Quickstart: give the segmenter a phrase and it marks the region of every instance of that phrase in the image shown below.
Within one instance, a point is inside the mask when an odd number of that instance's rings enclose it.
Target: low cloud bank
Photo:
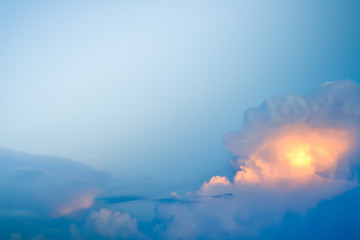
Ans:
[[[105,188],[110,179],[108,173],[96,170],[91,167],[76,161],[62,158],[47,156],[41,156],[12,151],[5,149],[0,149],[0,189],[1,193],[0,202],[0,224],[4,227],[0,234],[1,239],[46,239],[69,239],[70,233],[68,229],[71,223],[70,218],[79,215],[80,217],[90,211],[95,201],[95,199]]]
[[[103,189],[109,177],[107,173],[99,171],[79,162],[67,159],[47,156],[40,156],[27,154],[4,149],[0,149],[0,191],[4,193],[0,199],[0,215],[4,217],[9,216],[19,216],[23,215],[27,216],[40,217],[46,216],[55,217],[63,216],[71,213],[75,211],[91,207],[95,198]]]

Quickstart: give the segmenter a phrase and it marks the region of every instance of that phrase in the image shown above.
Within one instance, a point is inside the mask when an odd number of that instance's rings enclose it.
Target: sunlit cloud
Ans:
[[[355,139],[350,129],[341,129],[309,126],[303,124],[289,124],[273,131],[267,134],[257,148],[247,154],[247,157],[238,162],[240,170],[235,174],[233,181],[240,184],[247,183],[260,183],[268,185],[274,184],[285,181],[293,186],[307,184],[312,181],[324,181],[330,178],[334,178],[336,173],[337,167],[344,161],[355,145]],[[229,184],[228,180],[215,175],[206,185],[210,185],[219,184],[219,178],[224,185]]]
[[[56,213],[55,211],[54,217],[64,216],[72,213],[75,211],[89,208],[93,205],[95,197],[99,194],[99,191],[94,190],[87,193],[76,195],[70,201],[70,202],[57,208]]]
[[[287,212],[302,214],[323,200],[330,199],[351,189],[358,185],[356,168],[360,163],[358,158],[360,122],[359,105],[353,103],[360,100],[360,86],[354,82],[346,80],[337,82],[326,83],[317,91],[313,94],[305,97],[290,95],[268,99],[258,108],[250,109],[246,112],[241,130],[231,134],[226,138],[225,145],[232,152],[234,157],[230,162],[235,170],[233,177],[221,176],[215,176],[203,184],[200,189],[188,195],[188,201],[202,199],[195,204],[185,204],[178,203],[158,205],[157,217],[165,221],[164,226],[159,226],[159,236],[168,239],[228,238],[251,237],[258,236],[262,230],[279,224]],[[221,196],[218,198],[205,196]]]

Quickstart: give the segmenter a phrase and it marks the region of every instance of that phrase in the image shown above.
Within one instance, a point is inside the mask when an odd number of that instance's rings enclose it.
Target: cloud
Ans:
[[[157,198],[153,198],[137,195],[129,195],[113,196],[97,198],[96,200],[100,202],[103,202],[107,204],[115,204],[129,202],[138,201],[142,201],[161,202],[187,202],[186,200],[180,199],[176,192],[172,192],[169,197]]]
[[[108,174],[94,169],[86,165],[76,161],[56,157],[32,155],[8,150],[4,149],[0,149],[0,192],[7,192],[0,200],[0,213],[3,217],[20,215],[23,213],[28,216],[46,216],[55,217],[67,215],[77,210],[88,208],[93,204],[93,199],[101,192],[105,185],[108,178]]]
[[[26,154],[0,148],[0,191],[4,193],[0,199],[0,219],[7,230],[3,230],[0,237],[8,239],[47,239],[146,239],[143,232],[155,239],[227,239],[252,238],[261,236],[263,232],[278,226],[288,226],[282,222],[290,216],[306,215],[315,207],[327,200],[331,201],[346,191],[355,188],[358,184],[360,125],[360,86],[353,81],[341,81],[324,84],[313,94],[304,97],[293,95],[282,96],[268,99],[260,106],[246,111],[240,131],[229,134],[225,140],[225,146],[234,154],[230,163],[234,169],[234,176],[214,176],[202,185],[197,191],[188,194],[186,198],[181,198],[175,193],[163,198],[149,197],[141,195],[129,195],[105,196],[116,191],[108,191],[109,175],[78,162],[62,158]],[[103,206],[137,201],[157,202],[154,233],[150,223],[141,223],[140,232],[136,220],[126,213],[104,209],[93,211]]]
[[[304,97],[293,95],[289,95],[271,98],[265,101],[260,107],[247,110],[245,114],[241,131],[229,134],[225,141],[225,145],[232,153],[234,157],[230,162],[236,172],[231,179],[221,176],[214,176],[197,191],[188,196],[186,200],[197,202],[193,204],[183,204],[179,202],[171,204],[159,204],[157,208],[157,220],[161,223],[156,227],[159,237],[167,239],[233,239],[259,236],[264,229],[279,225],[286,213],[303,214],[310,208],[314,207],[320,202],[338,195],[357,186],[357,168],[359,164],[360,116],[360,85],[350,80],[335,82],[330,82],[323,85],[313,94]],[[220,196],[207,198],[204,196]]]
[[[121,213],[118,211],[112,211],[104,208],[99,211],[92,211],[83,226],[79,228],[74,224],[71,225],[70,229],[72,236],[75,240],[92,239],[146,239],[142,233],[138,231],[138,228],[136,219],[130,217],[130,215],[126,213]]]
[[[352,190],[338,196],[330,200],[323,201],[315,208],[309,210],[304,217],[293,214],[287,214],[281,225],[276,228],[272,229],[266,233],[266,239],[279,239],[281,235],[281,239],[290,239],[294,240],[313,239],[315,240],[320,239],[340,239],[355,240],[359,239],[359,224],[358,217],[360,213],[360,209],[358,207],[358,199],[360,199],[360,187],[357,187]]]
[[[68,229],[73,218],[80,218],[91,210],[94,200],[102,191],[106,191],[106,187],[110,178],[108,173],[96,170],[86,165],[79,162],[63,158],[47,156],[41,156],[23,153],[0,148],[0,190],[1,194],[0,203],[0,222],[3,226],[3,230],[0,233],[0,238],[7,239],[10,234],[18,231],[24,239],[30,239],[33,237],[40,239],[39,233],[43,233],[47,238],[54,239],[61,239],[66,238],[69,233]]]
[[[95,200],[104,202],[108,204],[114,204],[128,202],[143,200],[146,200],[147,198],[143,196],[133,195],[123,195],[121,196],[114,196],[98,198]]]

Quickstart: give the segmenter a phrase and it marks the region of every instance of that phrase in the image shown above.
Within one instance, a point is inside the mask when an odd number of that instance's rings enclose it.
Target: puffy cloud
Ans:
[[[241,237],[251,237],[258,236],[263,229],[280,224],[286,212],[303,213],[323,200],[332,198],[358,185],[356,168],[359,164],[360,116],[360,86],[353,81],[346,80],[337,82],[330,82],[323,85],[313,94],[305,97],[290,95],[272,98],[267,100],[258,108],[249,109],[245,114],[241,131],[230,134],[226,139],[225,146],[233,153],[234,158],[231,163],[235,170],[235,175],[230,179],[216,175],[207,182],[196,192],[188,196],[188,200],[194,204],[185,204],[178,202],[171,204],[160,204],[157,209],[157,218],[164,223],[157,225],[159,236],[168,239],[196,239],[200,238],[219,239],[233,239]],[[221,197],[207,197],[216,195]]]
[[[138,231],[137,221],[128,214],[126,213],[121,213],[118,211],[112,211],[104,208],[99,211],[92,211],[86,221],[83,227],[79,229],[75,224],[71,224],[70,230],[72,235],[75,240],[90,239],[146,239],[142,233]]]
[[[323,181],[334,178],[337,173],[337,175],[345,173],[339,173],[338,168],[343,162],[354,147],[355,143],[354,137],[350,129],[344,129],[334,128],[323,126],[310,127],[303,123],[298,124],[291,124],[268,131],[267,136],[263,136],[263,140],[258,142],[253,151],[241,152],[236,163],[241,170],[237,172],[233,181],[242,183],[247,182],[260,183],[270,185],[285,181],[292,185],[306,184],[310,181]]]

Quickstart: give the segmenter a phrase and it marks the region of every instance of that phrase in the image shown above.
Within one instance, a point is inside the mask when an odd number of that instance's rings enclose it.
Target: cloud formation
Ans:
[[[225,146],[233,153],[234,159],[230,162],[236,172],[232,179],[220,176],[214,176],[197,191],[187,196],[190,201],[202,200],[192,204],[182,204],[178,202],[173,204],[160,204],[157,209],[157,219],[163,223],[156,226],[159,236],[166,239],[196,239],[200,238],[211,239],[233,239],[259,236],[264,229],[280,224],[285,214],[289,212],[298,214],[305,213],[309,208],[314,207],[322,200],[329,199],[357,186],[357,172],[356,168],[359,164],[360,98],[360,86],[354,82],[349,80],[330,82],[323,85],[313,94],[304,97],[293,95],[281,96],[268,99],[258,108],[249,109],[245,114],[241,131],[230,134],[226,139]],[[203,198],[210,195],[224,196],[217,198]]]
[[[66,215],[82,209],[88,208],[93,205],[93,200],[103,189],[108,178],[108,174],[94,169],[79,162],[67,159],[54,157],[32,155],[8,150],[4,149],[0,149],[0,191],[7,193],[0,198],[0,213],[1,217],[15,217],[19,216],[38,217],[57,217]]]
[[[348,80],[323,84],[315,93],[305,97],[290,95],[268,99],[260,107],[246,110],[241,130],[228,135],[224,145],[233,153],[233,158],[230,162],[234,169],[234,176],[214,176],[202,185],[197,191],[190,193],[183,200],[175,192],[164,198],[149,197],[141,195],[107,195],[117,191],[106,191],[110,179],[107,173],[97,170],[78,162],[61,158],[45,156],[38,156],[0,149],[0,191],[6,192],[0,199],[0,217],[9,230],[3,231],[0,237],[15,239],[72,239],[76,240],[113,239],[146,239],[145,233],[150,237],[156,239],[244,239],[262,236],[263,232],[275,226],[282,226],[284,217],[302,215],[326,200],[332,201],[337,196],[357,186],[358,182],[360,127],[360,85]],[[157,202],[154,232],[152,223],[141,223],[140,231],[136,220],[127,213],[100,208],[110,204],[113,209],[119,204],[138,201]]]
[[[136,219],[130,217],[130,215],[126,213],[121,213],[118,211],[112,211],[104,208],[98,211],[92,211],[83,226],[79,228],[74,224],[71,225],[70,229],[73,239],[78,240],[106,239],[146,239],[142,233],[138,231],[138,228]]]
[[[60,239],[67,238],[70,233],[68,229],[71,223],[71,218],[80,218],[89,212],[93,206],[95,199],[101,192],[105,191],[110,178],[109,174],[95,169],[82,163],[72,160],[58,157],[34,155],[0,148],[0,190],[1,194],[0,203],[0,218],[3,229],[0,233],[0,238],[8,239],[10,237],[14,239],[20,238],[25,239]]]

